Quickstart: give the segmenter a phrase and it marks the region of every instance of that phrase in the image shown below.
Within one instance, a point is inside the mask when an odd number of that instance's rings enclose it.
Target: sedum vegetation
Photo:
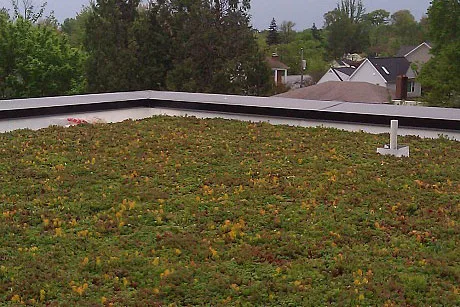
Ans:
[[[22,130],[0,135],[0,305],[95,306],[235,305],[296,306],[353,305],[368,306],[454,306],[460,303],[459,227],[460,203],[460,143],[442,138],[435,140],[406,137],[401,141],[411,146],[411,158],[397,158],[377,155],[374,150],[387,141],[387,135],[374,135],[319,128],[300,128],[214,119],[155,117],[142,121],[128,121],[116,124],[81,125],[68,128],[52,127],[38,131]]]

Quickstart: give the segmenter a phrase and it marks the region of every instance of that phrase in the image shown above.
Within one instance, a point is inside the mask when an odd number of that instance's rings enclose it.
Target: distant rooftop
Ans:
[[[370,58],[368,59],[379,72],[385,80],[389,83],[395,83],[398,75],[405,75],[409,69],[410,65],[409,61],[403,57],[383,57],[381,58]]]
[[[291,91],[277,95],[278,97],[302,99],[326,101],[332,101],[355,102],[380,104],[383,103],[389,103],[391,98],[394,98],[394,93],[390,93],[386,88],[365,82],[351,82],[330,81]]]
[[[332,69],[340,72],[345,74],[349,76],[351,76],[356,69],[356,67],[342,67],[336,68],[332,67]]]
[[[290,68],[285,64],[281,62],[278,55],[274,54],[270,57],[267,57],[267,62],[270,68],[275,69],[279,69],[286,70]]]
[[[425,44],[431,47],[431,44],[428,42],[424,42],[418,45],[409,45],[401,46],[396,55],[396,57],[404,57],[410,53],[412,51],[422,45]]]
[[[417,45],[413,46],[414,45],[406,46],[401,46],[396,55],[396,57],[403,57],[417,47]]]

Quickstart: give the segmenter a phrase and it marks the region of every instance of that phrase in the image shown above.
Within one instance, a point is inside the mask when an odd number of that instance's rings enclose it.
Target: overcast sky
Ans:
[[[296,25],[297,30],[310,28],[315,22],[318,28],[323,27],[323,14],[335,8],[339,0],[251,0],[252,7],[251,12],[253,26],[260,30],[267,29],[273,17],[275,18],[279,26],[284,21],[293,21]],[[377,9],[384,9],[392,13],[404,9],[409,9],[418,21],[425,13],[429,6],[430,0],[363,0],[364,5],[368,13]],[[61,22],[68,17],[73,17],[81,10],[82,6],[88,4],[90,0],[47,0],[47,12],[53,10],[57,19]],[[10,7],[11,0],[0,0],[0,7]],[[34,0],[34,3],[40,4],[44,2],[43,0]]]

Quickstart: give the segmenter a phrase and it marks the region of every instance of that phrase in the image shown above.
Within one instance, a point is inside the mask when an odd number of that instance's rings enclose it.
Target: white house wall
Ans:
[[[354,73],[349,80],[349,81],[358,82],[366,82],[380,86],[385,87],[386,87],[386,82],[379,73],[374,67],[367,59]]]
[[[330,81],[341,81],[338,77],[334,72],[332,69],[329,69],[317,83],[318,84]]]

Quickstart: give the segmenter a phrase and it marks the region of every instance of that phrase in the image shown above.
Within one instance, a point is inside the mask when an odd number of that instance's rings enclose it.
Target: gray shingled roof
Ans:
[[[402,57],[390,57],[386,58],[369,58],[369,60],[372,64],[379,72],[385,79],[389,83],[395,83],[397,76],[406,74],[410,66],[409,62],[406,58]]]
[[[294,90],[284,93],[275,96],[280,97],[312,100],[329,101],[353,102],[370,103],[389,103],[390,97],[394,99],[394,93],[390,93],[387,88],[364,82],[351,82],[330,81],[311,86]]]
[[[356,70],[356,68],[348,67],[342,67],[338,68],[333,68],[333,69],[345,74],[349,76]]]

